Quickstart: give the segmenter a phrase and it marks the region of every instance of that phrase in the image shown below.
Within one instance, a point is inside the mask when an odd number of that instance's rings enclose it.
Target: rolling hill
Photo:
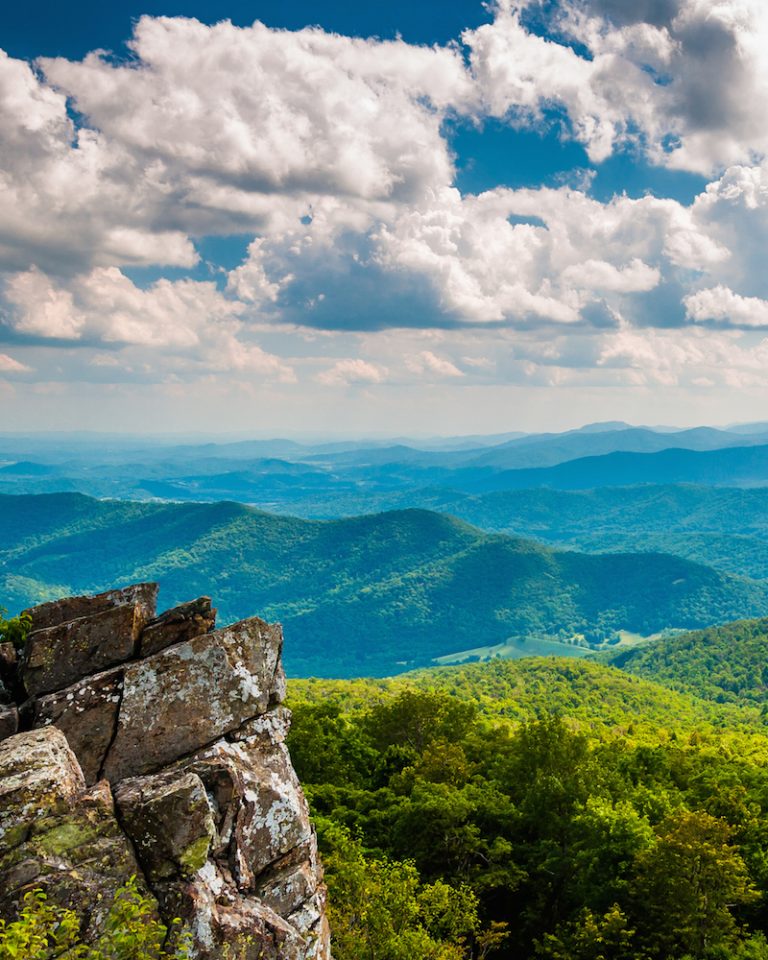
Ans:
[[[188,504],[99,501],[77,494],[0,497],[0,600],[12,609],[55,595],[98,590],[129,581],[156,579],[161,583],[161,602],[168,606],[196,594],[210,593],[219,599],[221,620],[228,621],[257,612],[286,625],[286,666],[293,675],[353,676],[390,674],[431,663],[437,657],[513,641],[519,646],[536,639],[594,644],[615,639],[618,629],[649,636],[666,628],[696,628],[748,616],[768,616],[768,585],[719,573],[700,564],[660,554],[587,555],[557,551],[525,539],[485,533],[461,521],[425,510],[407,510],[327,522],[275,516],[236,503]]]
[[[756,705],[713,702],[711,698],[699,696],[600,662],[549,657],[509,661],[500,659],[487,662],[414,671],[392,678],[346,680],[292,679],[289,684],[290,704],[334,704],[347,713],[367,710],[372,703],[386,702],[405,690],[437,691],[473,705],[485,717],[519,722],[550,714],[557,714],[580,726],[593,729],[599,725],[621,729],[633,725],[635,737],[643,729],[657,739],[660,728],[683,730],[699,729],[705,724],[753,727],[764,735],[765,727]]]
[[[572,460],[605,455],[618,452],[653,453],[672,448],[696,451],[709,451],[735,447],[744,447],[766,442],[766,434],[740,435],[709,427],[700,427],[670,433],[618,423],[614,429],[595,430],[588,427],[559,434],[539,434],[512,440],[477,454],[470,462],[474,466],[491,466],[501,469],[515,469],[552,466]]]
[[[376,509],[401,509],[411,506],[452,514],[484,530],[540,540],[549,545],[588,552],[663,552],[700,562],[724,571],[759,579],[768,579],[768,488],[733,488],[680,485],[646,485],[578,491],[543,489],[502,491],[473,495],[448,490],[430,489],[375,498]],[[324,512],[328,518],[361,509],[364,499],[340,496]]]
[[[768,705],[768,618],[731,623],[660,640],[642,649],[626,650],[610,658],[612,664],[634,675],[666,685],[680,691],[720,703],[735,703],[752,706]]]

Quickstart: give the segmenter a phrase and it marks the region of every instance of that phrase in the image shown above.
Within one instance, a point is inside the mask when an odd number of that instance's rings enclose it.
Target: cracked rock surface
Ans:
[[[249,960],[330,960],[330,938],[325,911],[325,889],[306,802],[284,744],[291,716],[281,704],[285,691],[281,628],[255,617],[216,631],[211,599],[203,597],[156,615],[157,584],[139,584],[91,597],[67,598],[30,609],[33,627],[22,655],[4,651],[2,675],[4,696],[0,701],[0,917],[11,917],[25,891],[42,886],[53,900],[79,912],[87,940],[97,938],[116,890],[134,874],[154,898],[165,922],[180,917],[193,937],[192,958],[215,960],[233,955]]]

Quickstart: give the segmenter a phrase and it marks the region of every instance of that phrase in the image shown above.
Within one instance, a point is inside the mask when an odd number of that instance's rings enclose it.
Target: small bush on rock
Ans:
[[[7,609],[0,605],[0,642],[11,642],[16,649],[20,649],[24,644],[32,626],[32,618],[27,614],[23,613],[16,617],[6,619]]]
[[[42,890],[31,891],[24,896],[17,920],[7,922],[0,919],[0,960],[104,960],[188,960],[187,940],[182,936],[182,944],[168,953],[164,947],[169,929],[156,918],[153,901],[140,892],[136,878],[132,878],[118,890],[106,920],[104,933],[95,944],[85,944],[80,937],[80,919],[74,911],[52,904]]]

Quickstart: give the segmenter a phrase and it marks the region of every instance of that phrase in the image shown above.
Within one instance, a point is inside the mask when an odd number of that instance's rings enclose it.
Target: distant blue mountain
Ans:
[[[768,486],[768,444],[755,446],[703,451],[668,448],[655,453],[616,452],[604,455],[579,458],[549,467],[501,471],[493,475],[475,478],[466,474],[457,485],[463,490],[482,491],[546,487],[564,490],[572,490],[640,484],[668,484],[685,483],[730,486]]]
[[[648,428],[628,428],[599,430],[593,431],[588,428],[561,434],[545,434],[527,437],[494,447],[466,461],[468,466],[489,466],[498,469],[520,469],[530,467],[545,467],[588,456],[598,456],[618,452],[653,453],[672,448],[703,451],[768,443],[768,434],[743,436],[708,427],[701,427],[672,433],[655,431]]]
[[[397,506],[430,506],[429,491],[440,490],[474,495],[495,491],[544,488],[574,490],[643,484],[691,483],[744,486],[768,484],[765,453],[768,441],[763,433],[744,435],[707,427],[671,432],[607,422],[560,434],[530,435],[479,448],[460,444],[452,449],[421,449],[404,443],[365,445],[350,443],[308,446],[288,441],[250,441],[171,446],[115,446],[102,451],[97,445],[73,445],[67,460],[63,441],[52,447],[50,460],[41,456],[46,444],[36,439],[40,457],[28,457],[10,447],[0,453],[0,460],[13,461],[0,469],[0,493],[40,493],[73,490],[100,497],[200,501],[231,499],[270,509],[311,517],[341,516]]]
[[[40,477],[57,475],[60,471],[56,467],[46,464],[38,463],[30,461],[17,461],[0,467],[0,474],[7,476]]]

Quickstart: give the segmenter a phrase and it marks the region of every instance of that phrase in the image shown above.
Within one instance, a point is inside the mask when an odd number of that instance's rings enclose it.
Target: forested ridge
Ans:
[[[742,621],[661,639],[655,643],[611,655],[610,661],[624,670],[641,677],[647,677],[681,690],[691,692],[699,697],[718,702],[764,707],[768,698],[768,618]]]
[[[221,623],[256,613],[284,624],[286,668],[290,676],[385,676],[426,665],[445,655],[477,656],[472,650],[505,643],[516,655],[555,651],[536,643],[561,643],[561,652],[583,653],[586,647],[618,641],[621,630],[648,636],[668,628],[692,629],[745,616],[768,615],[768,585],[665,554],[590,555],[553,549],[529,539],[485,532],[452,517],[417,508],[323,522],[273,515],[236,503],[146,503],[95,500],[75,493],[40,496],[0,497],[0,594],[12,612],[50,597],[104,590],[120,583],[157,579],[166,607],[200,594],[216,595]]]
[[[548,958],[552,960],[665,960],[768,957],[768,735],[757,699],[722,703],[629,674],[605,664],[541,658],[423,671],[389,680],[291,681],[289,692],[294,722],[288,745],[313,809],[327,871],[338,960],[369,956],[384,958]]]

